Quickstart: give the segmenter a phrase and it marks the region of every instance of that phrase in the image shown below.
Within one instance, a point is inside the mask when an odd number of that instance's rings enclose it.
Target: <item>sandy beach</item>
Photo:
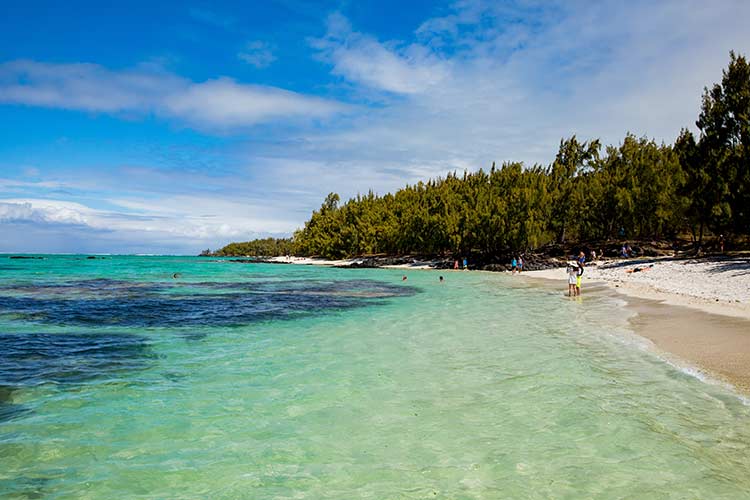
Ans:
[[[638,313],[630,320],[635,332],[653,343],[656,350],[669,361],[695,368],[704,375],[731,384],[744,394],[750,394],[750,260],[725,258],[713,260],[644,259],[592,263],[585,269],[582,294],[610,291],[625,295],[629,307]],[[522,273],[525,278],[559,282],[562,289],[566,287],[565,268]]]

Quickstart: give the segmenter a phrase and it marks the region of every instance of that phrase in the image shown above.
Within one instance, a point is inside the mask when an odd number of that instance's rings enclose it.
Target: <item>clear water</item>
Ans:
[[[626,499],[750,499],[750,408],[727,389],[691,378],[640,348],[616,299],[598,295],[571,302],[558,291],[529,286],[508,275],[443,271],[447,282],[438,284],[438,272],[412,271],[402,283],[400,271],[239,264],[189,257],[113,257],[91,260],[81,256],[48,256],[42,260],[12,260],[0,255],[0,498],[269,498]]]

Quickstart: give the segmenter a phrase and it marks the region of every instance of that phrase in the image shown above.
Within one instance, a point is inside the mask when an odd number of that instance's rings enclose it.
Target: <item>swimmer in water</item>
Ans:
[[[439,276],[439,282],[442,283],[444,282],[444,280],[443,276]]]
[[[402,278],[402,281],[406,281],[407,280],[407,276],[404,275]]]

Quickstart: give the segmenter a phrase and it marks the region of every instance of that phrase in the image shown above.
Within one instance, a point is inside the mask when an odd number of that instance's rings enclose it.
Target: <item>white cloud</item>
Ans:
[[[5,103],[100,112],[148,111],[165,96],[184,88],[189,82],[173,75],[145,67],[115,72],[98,65],[85,63],[65,64],[46,63],[26,60],[18,60],[0,64],[0,101]]]
[[[337,102],[272,87],[241,84],[227,77],[196,83],[149,65],[141,66],[131,70],[113,71],[95,64],[59,64],[20,60],[0,64],[0,103],[16,104],[106,113],[150,113],[187,122],[198,128],[217,128],[247,126],[268,121],[307,118],[325,118],[344,111],[347,107]]]
[[[164,111],[192,123],[212,127],[224,127],[239,126],[287,118],[326,117],[345,110],[345,105],[272,87],[241,85],[227,77],[189,86],[185,91],[167,97],[162,104]]]
[[[254,66],[259,69],[267,67],[277,59],[273,53],[273,49],[268,43],[261,41],[253,41],[245,44],[243,50],[238,53],[238,58],[243,61]]]
[[[9,199],[0,201],[0,222],[34,222],[64,224],[72,224],[87,225],[87,219],[85,214],[88,210],[82,205],[76,203],[45,200],[19,200]]]
[[[323,38],[312,41],[313,46],[322,52],[324,59],[333,65],[333,73],[344,77],[349,80],[375,88],[395,93],[410,94],[424,91],[440,83],[449,73],[449,64],[437,57],[424,47],[414,44],[403,46],[396,43],[385,45],[377,41],[374,37],[354,32],[346,19],[339,14],[334,14],[329,17],[327,35]]]

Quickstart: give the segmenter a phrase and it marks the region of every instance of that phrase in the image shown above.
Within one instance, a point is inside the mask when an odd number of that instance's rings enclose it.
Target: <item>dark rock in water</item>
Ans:
[[[488,264],[482,267],[482,269],[486,271],[499,272],[510,270],[510,265],[502,264]]]
[[[25,406],[13,403],[13,394],[17,389],[13,387],[4,385],[0,385],[0,422],[7,421],[30,413],[30,410]]]
[[[29,256],[17,255],[16,255],[8,257],[11,259],[18,259],[37,260],[43,260],[44,258],[45,257],[37,256]]]
[[[87,256],[87,259],[97,259],[97,257],[95,256]]]

